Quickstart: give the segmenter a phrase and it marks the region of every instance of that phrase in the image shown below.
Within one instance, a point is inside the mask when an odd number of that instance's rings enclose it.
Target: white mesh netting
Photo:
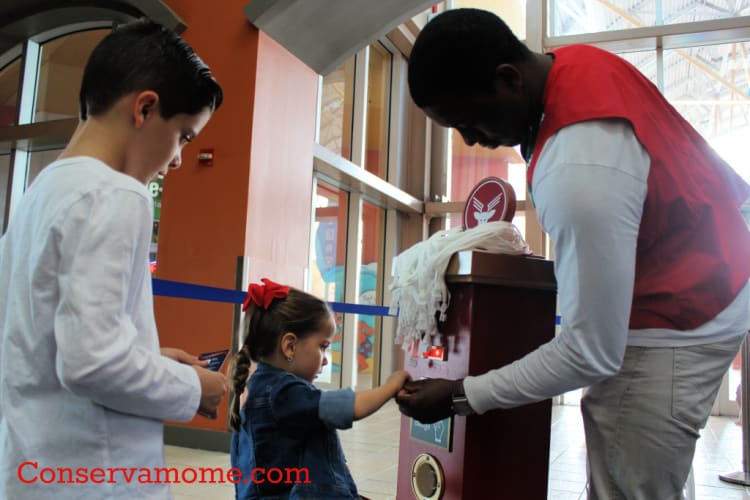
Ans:
[[[465,250],[478,250],[490,252],[516,255],[532,253],[519,231],[513,224],[503,221],[496,221],[479,225],[471,229],[456,228],[436,233],[427,240],[417,243],[400,254],[395,258],[393,268],[393,281],[390,287],[392,294],[391,310],[399,309],[396,342],[405,346],[416,339],[420,339],[424,333],[429,334],[437,333],[436,311],[439,315],[439,320],[444,322],[451,297],[443,278],[451,257],[454,253]]]

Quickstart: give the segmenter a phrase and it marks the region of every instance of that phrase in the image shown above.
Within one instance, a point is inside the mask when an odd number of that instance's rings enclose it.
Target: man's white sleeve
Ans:
[[[465,378],[464,386],[470,405],[479,413],[496,408],[508,408],[549,398],[577,388],[584,387],[610,376],[619,370],[625,351],[634,282],[636,246],[646,189],[649,158],[626,122],[601,120],[581,123],[564,128],[547,142],[539,158],[533,181],[533,195],[542,227],[549,234],[554,246],[559,312],[562,317],[561,330],[554,339],[514,363],[478,376]],[[506,331],[501,334],[508,338],[525,333]]]

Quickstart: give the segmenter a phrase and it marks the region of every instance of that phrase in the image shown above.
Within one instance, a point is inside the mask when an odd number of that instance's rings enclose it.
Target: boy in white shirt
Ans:
[[[143,19],[117,28],[96,46],[85,68],[80,93],[81,122],[61,156],[41,172],[23,196],[0,243],[0,498],[171,498],[166,476],[158,477],[158,468],[163,468],[163,420],[188,421],[201,409],[213,413],[227,389],[224,375],[200,367],[195,358],[177,349],[160,350],[155,321],[148,258],[153,209],[146,183],[180,165],[182,147],[199,133],[222,101],[222,91],[209,70],[182,38],[162,26]]]

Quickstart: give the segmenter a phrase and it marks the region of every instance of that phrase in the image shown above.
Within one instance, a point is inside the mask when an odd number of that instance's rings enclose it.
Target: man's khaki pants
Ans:
[[[589,462],[589,500],[677,500],[681,498],[683,487],[690,472],[699,430],[705,426],[722,380],[744,337],[720,343],[680,348],[627,347],[620,373],[587,389],[581,403]]]

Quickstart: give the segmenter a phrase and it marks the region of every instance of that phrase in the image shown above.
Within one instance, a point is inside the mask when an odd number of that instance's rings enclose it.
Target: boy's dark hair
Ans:
[[[409,56],[408,71],[408,81],[411,95],[415,103],[421,108],[432,105],[446,97],[467,95],[490,90],[493,84],[496,67],[501,64],[520,62],[529,58],[532,53],[512,32],[505,22],[493,13],[477,9],[464,8],[445,11],[428,22],[418,36]]]
[[[239,399],[246,386],[251,359],[257,362],[274,354],[284,333],[291,332],[301,339],[320,329],[324,320],[331,316],[331,311],[325,301],[305,292],[291,288],[286,298],[274,299],[267,310],[251,304],[245,314],[241,329],[243,338],[243,347],[235,354],[231,371],[234,396],[231,404],[230,429],[237,431],[241,425]]]
[[[222,89],[212,76],[208,67],[185,41],[174,32],[155,22],[145,19],[141,19],[117,27],[95,47],[85,67],[79,96],[81,120],[106,112],[122,97],[133,92],[151,90],[159,94],[159,110],[162,118],[167,119],[179,113],[194,115],[207,107],[213,111],[219,107],[223,98]]]

